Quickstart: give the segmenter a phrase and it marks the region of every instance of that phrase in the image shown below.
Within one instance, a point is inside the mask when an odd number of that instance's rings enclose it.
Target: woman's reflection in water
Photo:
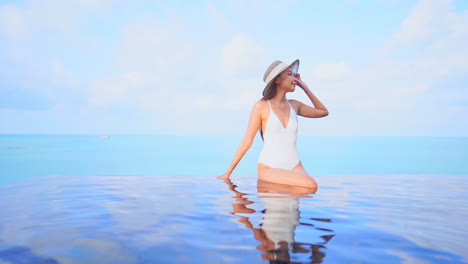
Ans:
[[[321,228],[320,230],[332,234],[320,236],[323,241],[318,243],[296,242],[294,237],[296,226],[302,224],[313,227],[310,223],[300,223],[299,198],[313,198],[309,195],[315,193],[317,189],[272,183],[259,180],[257,184],[258,197],[264,202],[265,208],[262,212],[263,216],[262,223],[259,228],[255,228],[248,217],[239,214],[254,214],[256,210],[246,207],[254,203],[245,197],[245,193],[240,192],[236,190],[237,186],[230,179],[226,179],[229,188],[235,195],[234,197],[236,201],[233,205],[233,214],[239,217],[239,222],[243,224],[254,232],[255,237],[261,244],[256,248],[262,251],[262,258],[267,260],[271,263],[304,263],[303,261],[295,262],[291,258],[290,252],[297,253],[310,254],[308,263],[322,263],[325,256],[324,252],[320,251],[325,245],[334,235],[331,230]],[[330,219],[321,219],[321,221],[330,222]]]

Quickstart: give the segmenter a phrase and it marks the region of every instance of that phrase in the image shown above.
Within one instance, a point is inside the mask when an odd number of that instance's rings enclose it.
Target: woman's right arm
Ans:
[[[226,173],[222,175],[217,177],[217,178],[221,179],[225,179],[229,178],[235,168],[245,154],[251,146],[255,137],[255,136],[261,125],[261,103],[257,102],[254,106],[251,112],[247,130],[241,142],[240,143],[235,155]]]

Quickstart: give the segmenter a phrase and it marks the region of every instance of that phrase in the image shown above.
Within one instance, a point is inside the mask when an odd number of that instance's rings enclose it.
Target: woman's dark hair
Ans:
[[[264,95],[263,96],[261,100],[267,100],[271,99],[275,97],[277,93],[277,85],[275,81],[277,77],[272,81],[272,83],[268,89],[266,90]],[[260,126],[260,134],[263,141],[263,135],[262,126]]]

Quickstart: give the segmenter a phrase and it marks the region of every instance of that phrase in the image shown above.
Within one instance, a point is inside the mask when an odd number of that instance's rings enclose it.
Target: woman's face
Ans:
[[[285,92],[293,92],[297,83],[296,78],[292,71],[291,67],[289,67],[285,70],[277,77],[276,82],[278,89],[283,89],[287,91]]]

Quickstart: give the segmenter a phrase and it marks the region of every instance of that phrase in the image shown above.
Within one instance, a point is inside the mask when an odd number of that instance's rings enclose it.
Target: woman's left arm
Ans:
[[[305,83],[301,80],[300,75],[301,74],[297,74],[296,76],[297,84],[300,88],[302,88],[309,98],[314,106],[314,107],[309,106],[298,101],[296,101],[299,105],[298,109],[297,111],[298,115],[311,118],[315,118],[324,117],[328,115],[329,113],[327,109],[323,104],[312,92]]]

